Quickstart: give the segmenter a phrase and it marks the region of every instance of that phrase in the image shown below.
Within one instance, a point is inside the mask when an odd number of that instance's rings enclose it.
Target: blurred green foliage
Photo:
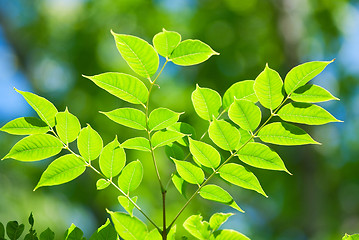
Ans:
[[[231,85],[239,80],[253,79],[261,72],[266,63],[282,75],[295,65],[305,61],[338,59],[313,82],[325,87],[342,101],[323,105],[334,115],[345,122],[322,126],[312,134],[323,146],[275,147],[294,176],[253,169],[270,199],[266,199],[249,191],[236,190],[230,192],[247,212],[232,217],[226,224],[224,228],[233,228],[254,239],[319,239],[339,239],[346,232],[357,232],[359,228],[358,134],[359,128],[359,77],[358,41],[359,3],[354,0],[245,0],[121,0],[117,1],[103,0],[0,0],[0,125],[18,116],[23,116],[26,111],[31,115],[25,103],[12,89],[30,90],[49,99],[62,111],[66,107],[79,118],[83,127],[87,122],[102,135],[105,143],[110,142],[117,133],[120,142],[129,137],[135,135],[134,131],[113,123],[97,111],[110,111],[125,104],[80,76],[110,71],[132,73],[116,49],[110,29],[116,32],[136,35],[150,42],[153,36],[163,28],[180,32],[184,39],[192,38],[201,39],[221,54],[200,65],[182,69],[170,64],[158,81],[161,88],[155,91],[152,99],[153,107],[160,105],[184,113],[180,119],[204,130],[207,123],[193,115],[194,111],[190,101],[190,95],[196,84],[215,89],[222,94]],[[116,192],[110,189],[97,192],[95,184],[97,179],[94,174],[86,174],[74,182],[60,186],[32,191],[46,165],[41,162],[33,164],[21,164],[15,161],[8,160],[0,163],[0,221],[18,220],[24,223],[29,212],[33,211],[37,216],[38,226],[49,227],[57,232],[62,232],[73,222],[89,235],[108,218],[104,208],[119,209]],[[157,188],[150,159],[141,159],[145,167],[144,184],[138,191],[138,204],[159,222],[161,217],[159,196],[156,192]],[[207,218],[215,211],[231,211],[218,204],[194,200],[179,220],[183,222],[190,213],[204,212]],[[167,212],[175,214],[185,201],[171,186],[168,201],[173,203]],[[4,156],[18,138],[0,133],[0,156]],[[174,168],[164,156],[159,156],[160,171],[163,176],[168,176]],[[139,156],[133,150],[128,157],[135,160]],[[178,231],[184,232],[183,227],[177,227]]]

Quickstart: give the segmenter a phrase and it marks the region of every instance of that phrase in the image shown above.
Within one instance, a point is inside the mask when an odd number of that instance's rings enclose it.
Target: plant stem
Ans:
[[[162,199],[163,215],[163,224],[162,239],[165,240],[167,239],[167,235],[166,220],[166,191],[162,193]]]

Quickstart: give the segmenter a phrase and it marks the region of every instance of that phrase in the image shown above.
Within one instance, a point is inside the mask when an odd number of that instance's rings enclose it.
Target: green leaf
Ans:
[[[248,143],[245,147],[238,151],[237,155],[241,161],[245,163],[254,167],[265,169],[274,170],[278,170],[288,172],[286,173],[291,174],[286,168],[282,160],[278,154],[272,150],[267,146],[263,144],[255,142],[250,142],[252,143]]]
[[[179,132],[187,135],[190,136],[195,139],[196,137],[196,133],[194,128],[189,124],[182,122],[176,122],[176,123],[167,128],[167,130],[170,130]],[[187,137],[183,137],[183,138],[177,141],[180,144],[184,146],[188,146],[188,139]]]
[[[167,238],[167,240],[176,240],[175,235],[176,235],[176,231],[177,229],[175,224],[170,230],[168,233]]]
[[[329,92],[325,89],[319,86],[312,84],[307,84],[301,87],[300,87],[293,92],[290,97],[293,101],[300,102],[312,103],[321,102],[332,100],[339,100],[339,99],[335,97]]]
[[[310,135],[306,133],[303,129],[288,123],[282,122],[275,122],[265,126],[259,131],[258,136],[263,142],[271,143],[281,145],[294,145],[315,144],[320,144],[312,139]]]
[[[178,174],[186,181],[190,183],[199,185],[203,182],[204,178],[204,174],[201,168],[198,167],[189,162],[185,161],[181,161],[173,159],[174,163],[175,163]]]
[[[41,97],[29,92],[26,92],[15,89],[16,91],[22,95],[32,108],[36,111],[38,115],[48,126],[53,127],[55,124],[55,116],[58,112],[55,106],[49,101],[42,97]]]
[[[49,228],[48,228],[40,234],[40,240],[54,240],[55,236],[55,233]]]
[[[7,235],[10,239],[11,240],[15,240],[19,238],[22,234],[24,230],[24,224],[20,224],[20,226],[17,221],[9,221],[6,226],[6,231]]]
[[[153,39],[153,44],[158,53],[162,56],[166,58],[168,58],[181,41],[181,36],[179,33],[172,31],[168,31],[164,29],[163,30],[163,31],[155,35]]]
[[[104,147],[100,156],[99,163],[99,164],[101,171],[106,177],[111,179],[119,174],[125,165],[126,163],[126,155],[124,150],[120,145],[118,141],[116,135],[115,139]]]
[[[89,124],[87,127],[82,129],[78,137],[77,143],[78,149],[81,155],[86,161],[90,161],[96,159],[100,154],[102,150],[103,144],[103,142],[101,137]]]
[[[254,140],[249,132],[241,128],[238,128],[238,130],[240,133],[240,141],[237,147],[236,146],[236,150],[238,149],[250,139],[251,139],[250,142],[254,142]]]
[[[107,211],[110,215],[113,223],[117,232],[123,239],[130,240],[141,240],[145,239],[145,238],[148,233],[147,226],[141,221],[137,218],[124,213],[118,212],[112,212],[108,210]]]
[[[196,88],[193,92],[191,97],[194,108],[199,117],[200,117],[205,120],[212,120],[212,119],[217,117],[219,113],[219,110],[222,105],[222,103],[221,96],[214,90],[207,88],[201,88],[197,83]]]
[[[84,161],[72,154],[68,154],[60,157],[52,162],[47,168],[42,175],[37,185],[34,190],[34,191],[40,187],[47,186],[51,186],[58,185],[69,182],[81,175],[86,169],[86,165]]]
[[[225,93],[223,97],[223,107],[224,109],[228,109],[235,99],[239,99],[248,100],[255,103],[259,100],[255,94],[253,86],[254,84],[254,80],[245,80],[236,83],[231,86]]]
[[[127,197],[123,196],[118,196],[118,200],[120,204],[131,216],[132,218],[133,216],[133,210],[135,206],[133,204]],[[131,198],[133,202],[135,202],[136,204],[138,197],[136,196]]]
[[[175,174],[174,174],[171,179],[174,185],[180,194],[183,195],[184,193],[185,183],[183,179],[179,175]]]
[[[100,112],[104,114],[113,121],[124,126],[140,130],[146,130],[146,118],[145,114],[141,111],[137,109],[131,108],[121,108],[108,112]]]
[[[171,59],[174,63],[178,65],[185,66],[195,65],[203,62],[210,58],[213,55],[219,55],[219,53],[215,52],[211,47],[204,43],[198,40],[193,40],[189,39],[181,42],[174,50],[170,56],[170,61]]]
[[[96,182],[96,186],[97,190],[102,190],[106,188],[110,185],[110,182],[105,179],[102,178],[100,179]]]
[[[215,148],[210,145],[203,142],[197,141],[190,138],[189,137],[190,147],[190,151],[194,158],[201,164],[207,167],[214,169],[218,167],[220,163],[221,159],[221,157],[219,153]]]
[[[95,233],[93,233],[89,240],[117,240],[117,233],[113,226],[112,225],[109,219],[107,219],[105,224],[98,228]]]
[[[45,134],[34,134],[36,135],[31,135],[24,138],[17,142],[10,151],[3,159],[10,158],[21,161],[36,161],[48,158],[57,154],[62,150],[63,146],[60,140],[55,137],[51,135]]]
[[[97,85],[105,90],[111,94],[121,99],[130,103],[137,104],[144,104],[147,100],[148,94],[148,90],[144,83],[137,78],[133,76],[127,74],[121,73],[107,72],[109,73],[105,73],[93,76],[88,76],[82,75],[92,81]]]
[[[187,218],[183,224],[183,227],[192,235],[196,238],[202,240],[208,240],[211,234],[210,226],[208,222],[204,221],[202,221],[203,217],[200,215],[193,215],[188,218]]]
[[[82,240],[83,238],[83,233],[81,229],[77,227],[73,224],[72,224],[69,229],[65,232],[65,240]]]
[[[218,120],[214,119],[211,123],[208,130],[209,136],[214,143],[219,147],[225,150],[233,150],[237,147],[241,137],[239,131],[229,123],[223,120]]]
[[[162,236],[161,235],[158,231],[157,229],[154,229],[150,232],[149,232],[144,240],[162,240]]]
[[[4,226],[0,221],[0,239],[5,237],[5,230]]]
[[[127,149],[133,149],[141,151],[145,151],[150,152],[150,146],[149,142],[146,138],[142,137],[134,137],[136,138],[131,138],[127,140],[121,144],[121,147]]]
[[[266,197],[268,197],[264,191],[263,190],[258,180],[254,174],[244,167],[238,164],[232,163],[228,163],[223,166],[219,171],[220,177],[232,184],[239,186],[246,189],[250,189],[255,191],[261,194]]]
[[[285,90],[288,95],[291,95],[295,90],[304,85],[324,70],[327,65],[334,61],[334,60],[330,61],[318,61],[308,62],[295,67],[289,71],[285,78],[284,85]]]
[[[203,197],[205,199],[222,203],[227,205],[241,212],[244,212],[237,204],[233,199],[230,194],[220,187],[216,185],[209,184],[202,187],[199,193],[201,197]]]
[[[183,113],[177,113],[173,111],[166,108],[158,108],[154,110],[150,113],[148,125],[150,130],[150,131],[159,130],[166,128],[172,125],[178,121],[180,116]]]
[[[278,107],[281,103],[284,97],[284,95],[282,91],[283,87],[283,82],[279,74],[274,70],[268,67],[268,63],[264,70],[260,73],[256,79],[253,87],[256,95],[258,97],[259,101],[264,107],[272,110]]]
[[[122,34],[117,34],[111,31],[111,32],[114,37],[116,44],[117,48],[121,55],[134,72],[135,72],[141,76],[146,78],[150,78],[154,74],[155,74],[158,68],[159,64],[159,57],[157,53],[153,47],[149,43],[142,39],[135,36],[128,35]]]
[[[166,130],[168,131],[159,131],[153,134],[153,135],[151,138],[153,149],[163,146],[164,146],[179,140],[180,139],[186,135],[175,131],[170,131]]]
[[[258,106],[257,107],[254,103],[247,100],[240,100],[236,99],[232,105],[230,106],[228,114],[230,119],[239,126],[243,129],[246,130],[254,131],[259,125],[261,121],[261,112]]]
[[[212,231],[214,231],[218,229],[223,223],[227,221],[230,216],[235,215],[232,213],[216,213],[212,215],[209,221],[210,226],[212,229]]]
[[[343,240],[359,240],[359,234],[350,235],[346,234],[345,235],[342,239]]]
[[[180,146],[174,143],[165,146],[165,152],[168,158],[173,158],[177,159],[182,160],[185,158],[184,152]]]
[[[278,116],[285,121],[305,124],[312,125],[320,125],[325,124],[331,122],[342,122],[333,116],[323,108],[309,103],[305,103],[291,102],[282,107],[278,112]]]
[[[43,134],[49,131],[49,127],[46,123],[39,119],[34,117],[21,117],[11,121],[6,124],[1,128],[0,127],[0,131],[6,132],[10,134],[17,135],[24,135],[39,134]]]
[[[242,234],[236,231],[229,229],[225,229],[223,230],[219,230],[215,232],[214,233],[215,237],[216,236],[215,240],[250,240],[249,238]]]
[[[118,179],[118,184],[121,190],[128,194],[130,192],[135,190],[140,184],[142,180],[143,176],[143,167],[140,161],[136,160],[126,165]]]
[[[79,121],[76,116],[75,116],[68,111],[67,106],[65,112],[58,112],[56,115],[56,131],[61,140],[67,144],[68,143],[73,142],[77,138],[79,133],[81,129],[81,126]]]

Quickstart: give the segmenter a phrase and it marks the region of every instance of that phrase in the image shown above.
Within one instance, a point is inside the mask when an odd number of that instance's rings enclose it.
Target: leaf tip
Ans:
[[[106,212],[111,215],[113,212],[106,208]]]
[[[294,175],[286,169],[285,168],[285,172],[289,174],[290,175]]]
[[[114,36],[117,34],[111,29],[110,28],[110,33]]]

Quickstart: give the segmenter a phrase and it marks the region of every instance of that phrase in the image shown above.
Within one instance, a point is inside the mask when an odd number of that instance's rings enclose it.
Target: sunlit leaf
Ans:
[[[102,178],[100,179],[96,182],[96,186],[97,190],[102,190],[106,188],[110,185],[110,182],[107,180]]]
[[[33,117],[20,117],[9,122],[3,126],[0,130],[14,135],[26,135],[37,134],[41,134],[45,133],[49,131],[49,126],[44,122],[40,119]]]
[[[26,92],[15,89],[17,92],[21,94],[32,108],[36,111],[38,115],[48,126],[53,127],[55,124],[55,116],[58,112],[56,108],[51,102],[44,98],[29,92]]]
[[[190,138],[189,137],[190,147],[190,151],[194,158],[202,165],[214,169],[218,167],[220,163],[221,159],[221,157],[219,153],[215,148],[210,145],[206,143],[194,140]]]
[[[172,158],[180,160],[183,160],[185,157],[184,152],[181,147],[177,144],[175,143],[171,143],[173,144],[166,145],[165,148],[165,152],[168,158]]]
[[[216,236],[215,240],[250,240],[249,238],[242,234],[236,231],[229,229],[225,229],[223,230],[219,230],[215,232],[214,233],[215,237]]]
[[[214,143],[219,147],[225,150],[233,150],[237,147],[241,137],[239,131],[229,123],[223,120],[218,120],[214,119],[214,120],[210,125],[208,132],[209,132],[209,136]]]
[[[254,142],[254,139],[253,139],[251,134],[247,131],[241,128],[238,128],[238,130],[240,133],[240,141],[237,146],[236,149],[236,150],[238,149],[249,140],[250,142]]]
[[[67,231],[66,230],[65,236],[65,240],[83,240],[83,233],[81,229],[77,227],[76,227],[73,223]]]
[[[89,240],[117,240],[117,233],[110,221],[111,220],[107,219],[105,224],[98,228],[95,233],[93,233]]]
[[[57,154],[62,150],[63,146],[60,140],[55,137],[51,135],[45,134],[34,134],[36,135],[31,135],[24,138],[17,142],[10,151],[3,159],[10,158],[21,161],[36,161],[48,158]]]
[[[167,238],[167,240],[176,240],[176,232],[177,228],[175,224],[173,227],[172,225],[172,227],[168,233]]]
[[[153,39],[153,44],[155,48],[160,55],[164,57],[169,57],[175,48],[177,47],[181,40],[181,36],[179,33],[172,31],[168,31],[164,29],[163,30],[163,31],[155,35]]]
[[[359,234],[355,234],[351,235],[345,234],[345,236],[341,239],[344,240],[359,240]]]
[[[162,240],[162,236],[161,235],[158,231],[157,229],[153,229],[153,230],[149,232],[144,240]]]
[[[205,221],[202,221],[203,217],[200,215],[193,215],[188,218],[187,218],[183,224],[183,227],[193,236],[197,239],[204,240],[208,240],[211,234],[211,231],[209,223]]]
[[[293,101],[300,102],[312,103],[321,102],[332,100],[339,100],[339,99],[335,97],[329,92],[325,89],[319,86],[311,84],[307,84],[301,87],[300,87],[293,92],[290,97]]]
[[[86,164],[84,161],[72,154],[68,154],[63,156],[62,156],[52,162],[47,168],[42,175],[37,185],[34,190],[44,186],[51,186],[58,185],[69,182],[73,180],[82,174],[86,169]]]
[[[167,130],[170,130],[179,132],[187,135],[194,139],[196,138],[196,132],[194,128],[189,124],[182,122],[176,122],[176,123],[167,128]],[[180,144],[184,146],[188,146],[188,139],[187,137],[183,137],[182,139],[176,141]]]
[[[173,160],[175,163],[178,174],[186,181],[193,184],[198,184],[198,185],[202,183],[204,179],[204,174],[201,168],[198,167],[189,162],[185,161],[181,161],[173,159]]]
[[[229,118],[235,123],[243,129],[245,130],[249,130],[254,131],[259,125],[261,121],[261,112],[258,106],[257,107],[254,103],[247,100],[235,100],[231,106],[230,107],[228,113]]]
[[[151,140],[154,149],[155,148],[156,148],[167,145],[174,142],[179,140],[180,139],[185,136],[184,134],[174,131],[159,131],[155,133],[152,135]]]
[[[195,110],[199,117],[200,117],[205,120],[212,120],[213,118],[218,116],[220,107],[222,106],[222,102],[221,97],[216,91],[208,88],[202,88],[197,84],[195,89],[192,94],[192,102]]]
[[[108,112],[100,112],[104,114],[113,121],[124,126],[140,130],[146,130],[146,118],[145,114],[141,111],[137,109],[131,108],[121,108]]]
[[[282,122],[274,122],[276,123],[271,123],[265,126],[259,131],[258,136],[263,142],[271,143],[281,145],[294,145],[315,144],[320,144],[313,140],[310,135],[306,133],[303,129],[288,123]]]
[[[204,43],[199,40],[193,40],[189,39],[183,41],[177,46],[169,57],[175,64],[183,66],[188,66],[198,64],[203,62],[210,58],[213,55],[219,55],[219,53],[215,52],[211,47]]]
[[[101,153],[99,160],[99,164],[101,171],[106,177],[111,179],[119,174],[125,165],[126,161],[126,155],[124,150],[120,145],[116,137],[115,139],[104,147]]]
[[[182,113],[177,113],[169,109],[165,108],[158,108],[154,110],[150,114],[149,118],[149,122],[148,123],[150,131],[156,130],[160,130],[168,127],[172,125],[177,122],[181,114]]]
[[[282,91],[283,87],[283,82],[279,74],[274,70],[268,67],[268,63],[265,68],[258,76],[255,80],[254,86],[254,90],[257,97],[259,101],[264,107],[272,110],[278,107],[282,101],[284,97],[284,95]]]
[[[230,216],[235,215],[232,213],[216,213],[212,215],[209,221],[210,226],[212,230],[213,231],[217,230],[223,223],[227,221]]]
[[[136,160],[127,164],[120,175],[118,179],[118,184],[121,190],[128,194],[130,192],[135,190],[140,184],[142,180],[143,176],[143,167],[140,161]]]
[[[149,142],[146,138],[142,137],[134,137],[136,138],[131,138],[126,140],[126,141],[121,144],[121,147],[127,149],[134,149],[136,150],[150,152],[150,146]]]
[[[68,109],[66,108],[67,109],[63,112],[58,112],[56,115],[56,131],[58,135],[63,142],[68,143],[73,142],[77,137],[81,129],[81,126],[79,121],[76,116],[72,115],[74,114],[69,113]]]
[[[255,81],[251,80],[245,80],[236,83],[231,86],[225,93],[223,97],[223,107],[224,109],[228,109],[233,102],[234,102],[235,98],[238,99],[248,100],[255,103],[259,100],[255,94],[253,86]]]
[[[90,161],[96,159],[100,154],[102,150],[103,144],[102,138],[100,136],[89,124],[87,127],[82,129],[78,137],[77,144],[79,151],[81,155],[86,161]]]
[[[157,71],[159,64],[159,57],[157,53],[153,47],[148,43],[142,39],[135,36],[128,35],[122,34],[117,34],[111,31],[111,32],[114,37],[116,44],[117,48],[121,55],[131,68],[135,72],[141,76],[147,78],[151,77]]]
[[[278,116],[285,121],[286,121],[311,125],[320,125],[325,124],[331,122],[342,122],[337,119],[324,109],[316,105],[308,103],[291,102],[282,107],[278,112]]]
[[[118,200],[120,204],[131,216],[132,218],[133,216],[133,211],[135,207],[133,204],[127,197],[123,196],[119,196],[118,199]],[[137,201],[138,197],[136,196],[134,197],[132,197],[131,199],[135,204]]]
[[[254,174],[244,167],[238,164],[232,163],[228,163],[221,167],[219,171],[220,177],[232,184],[239,186],[244,188],[253,190],[267,197],[267,196],[263,190],[258,180]]]
[[[171,179],[174,185],[175,186],[179,193],[183,195],[184,193],[185,182],[184,182],[183,178],[182,178],[176,174],[174,174]]]
[[[110,72],[92,76],[88,76],[82,75],[92,81],[97,85],[105,90],[111,94],[121,99],[130,103],[137,104],[144,104],[147,100],[148,90],[144,83],[137,78],[133,76],[127,74],[121,73]]]

